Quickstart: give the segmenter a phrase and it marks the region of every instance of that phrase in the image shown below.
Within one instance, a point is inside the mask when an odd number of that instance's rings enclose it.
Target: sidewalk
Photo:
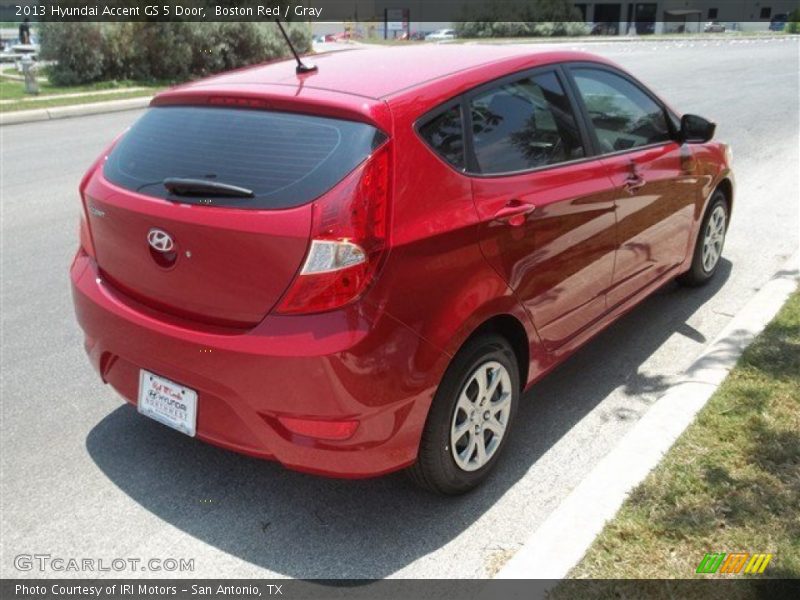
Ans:
[[[800,270],[800,252],[797,252],[769,282],[763,286],[686,371],[683,378],[665,393],[615,447],[550,515],[495,577],[503,579],[547,579],[556,581],[564,578],[581,559],[607,522],[614,517],[631,490],[645,478],[688,426],[725,379],[743,352],[778,312],[797,287]]]

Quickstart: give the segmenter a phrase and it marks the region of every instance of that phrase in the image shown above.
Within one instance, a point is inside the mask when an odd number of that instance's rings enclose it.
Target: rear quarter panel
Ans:
[[[391,250],[374,287],[368,292],[367,299],[419,334],[422,338],[444,352],[429,374],[438,384],[450,360],[473,331],[492,316],[511,314],[523,325],[530,340],[537,339],[532,324],[512,291],[486,260],[478,245],[479,221],[472,197],[472,184],[470,178],[456,171],[437,156],[419,137],[413,126],[420,115],[420,105],[436,105],[441,96],[433,100],[427,98],[425,102],[414,102],[412,98],[392,106],[394,121],[394,153]]]

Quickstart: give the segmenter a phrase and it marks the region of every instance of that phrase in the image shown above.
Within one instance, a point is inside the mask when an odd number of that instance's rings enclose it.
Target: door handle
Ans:
[[[495,213],[494,220],[508,223],[510,225],[516,227],[523,225],[527,217],[536,210],[536,205],[514,199],[509,201],[506,205]]]
[[[628,164],[629,169],[629,173],[623,185],[625,189],[630,195],[634,195],[637,191],[645,185],[646,181],[642,178],[639,167],[634,160],[630,160]]]
[[[646,181],[641,177],[637,175],[627,177],[623,185],[623,186],[627,192],[631,195],[635,194],[636,192],[646,184]]]

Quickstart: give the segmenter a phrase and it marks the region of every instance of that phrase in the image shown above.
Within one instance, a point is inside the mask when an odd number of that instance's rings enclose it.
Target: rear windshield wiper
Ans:
[[[205,179],[185,178],[167,178],[162,181],[165,188],[172,194],[186,196],[206,195],[215,196],[243,197],[250,198],[254,197],[254,192],[247,188]]]

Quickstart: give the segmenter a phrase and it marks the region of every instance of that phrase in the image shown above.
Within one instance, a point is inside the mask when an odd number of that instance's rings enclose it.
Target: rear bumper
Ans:
[[[339,477],[369,477],[399,469],[414,462],[421,433],[433,394],[447,362],[447,356],[394,319],[362,302],[342,310],[318,315],[290,317],[270,316],[253,329],[240,332],[209,328],[157,313],[116,291],[100,278],[94,260],[80,251],[71,268],[72,292],[77,318],[84,332],[87,354],[100,376],[132,404],[137,402],[139,370],[143,368],[198,391],[197,438],[213,444],[257,457],[273,459],[292,469]],[[360,423],[352,438],[341,441],[324,441],[294,434],[278,423],[278,416],[339,420],[356,420]]]

